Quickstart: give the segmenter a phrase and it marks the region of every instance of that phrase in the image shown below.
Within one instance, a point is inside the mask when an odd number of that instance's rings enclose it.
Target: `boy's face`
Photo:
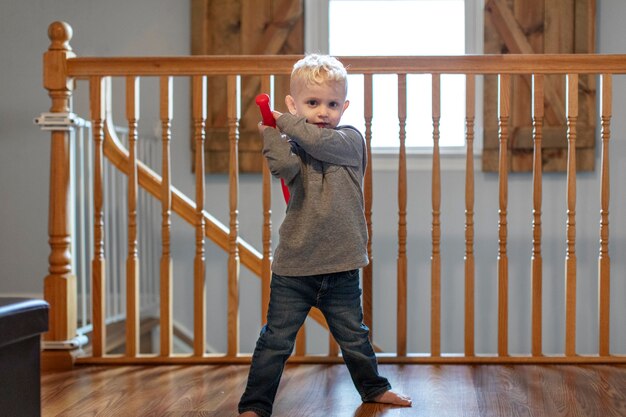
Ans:
[[[290,113],[299,116],[305,117],[307,122],[323,128],[335,128],[339,123],[343,113],[350,103],[345,98],[345,85],[339,82],[328,81],[318,85],[307,85],[302,81],[297,81],[292,86],[292,95],[286,96],[286,103]]]

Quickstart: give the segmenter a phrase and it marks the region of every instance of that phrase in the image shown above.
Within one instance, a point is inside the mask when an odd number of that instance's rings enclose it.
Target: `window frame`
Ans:
[[[328,17],[330,0],[305,0],[304,4],[305,8],[304,41],[306,53],[329,53],[329,21]],[[465,0],[465,55],[475,55],[483,53],[484,22],[484,0]],[[476,108],[474,157],[475,163],[479,161],[482,149],[483,125],[482,121],[483,107],[483,81],[482,76],[476,76]],[[465,170],[465,146],[440,146],[441,168],[448,170]],[[397,147],[377,147],[372,149],[373,168],[379,170],[397,170],[397,156],[399,151]],[[406,146],[408,170],[429,170],[432,152],[432,147],[424,147]]]

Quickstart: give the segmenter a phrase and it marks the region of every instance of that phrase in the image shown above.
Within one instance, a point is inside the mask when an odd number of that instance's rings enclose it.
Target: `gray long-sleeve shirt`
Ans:
[[[279,242],[275,252],[272,269],[275,274],[287,276],[300,276],[324,274],[360,268],[367,265],[367,230],[364,213],[363,180],[366,163],[366,146],[362,136],[354,127],[340,126],[335,129],[321,129],[314,125],[306,123],[305,118],[285,113],[277,121],[277,125],[287,138],[276,129],[265,129],[263,154],[267,159],[270,170],[275,177],[283,178],[289,189],[291,195],[285,218],[279,230]]]

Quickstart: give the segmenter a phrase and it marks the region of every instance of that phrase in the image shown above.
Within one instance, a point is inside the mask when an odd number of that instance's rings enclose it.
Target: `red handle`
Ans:
[[[255,102],[259,107],[262,116],[262,120],[264,125],[272,127],[276,127],[276,122],[273,115],[269,105],[270,98],[268,94],[263,93],[256,96]],[[281,177],[281,187],[284,198],[286,203],[288,203],[290,198],[289,190],[283,179]]]
[[[268,94],[259,94],[256,98],[256,103],[259,107],[262,116],[263,124],[267,126],[276,127],[276,122],[273,115],[269,105],[270,98]]]

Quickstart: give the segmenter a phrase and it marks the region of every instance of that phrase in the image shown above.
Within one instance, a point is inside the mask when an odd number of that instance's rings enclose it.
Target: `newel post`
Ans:
[[[76,278],[72,273],[70,250],[70,200],[70,131],[51,129],[49,209],[48,229],[50,250],[49,261],[49,272],[44,281],[44,298],[50,305],[49,330],[44,336],[45,341],[62,342],[69,341],[76,337]],[[69,113],[72,90],[72,82],[67,73],[67,59],[75,56],[69,44],[72,34],[72,29],[68,23],[56,21],[49,26],[48,33],[51,43],[48,50],[43,57],[43,85],[48,91],[52,103],[50,113]],[[73,362],[69,349],[44,353],[43,368],[55,368],[71,366]]]

